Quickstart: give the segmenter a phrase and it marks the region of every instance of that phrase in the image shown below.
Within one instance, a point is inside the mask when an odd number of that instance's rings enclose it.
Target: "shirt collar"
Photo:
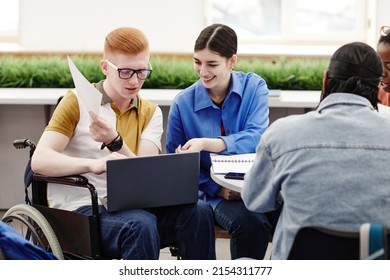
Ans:
[[[101,81],[93,84],[97,90],[98,89],[101,92],[103,96],[102,97],[102,105],[108,104],[109,103],[113,103],[111,99],[109,98],[104,89],[103,84],[104,80]],[[131,101],[130,105],[129,103],[129,108],[130,108],[132,104],[134,107],[138,109],[138,95],[136,95]]]
[[[355,94],[347,93],[332,93],[322,100],[317,109],[318,112],[321,112],[322,110],[337,104],[356,105],[364,106],[368,107],[372,110],[375,110],[371,103],[370,104],[369,100],[361,96]]]
[[[195,94],[194,98],[195,104],[195,111],[201,110],[208,107],[216,107],[216,105],[214,104],[209,96],[208,91],[203,85],[200,79],[195,84]],[[242,97],[242,86],[236,73],[236,72],[233,71],[231,75],[231,80],[230,84],[226,98],[231,94],[236,94]]]
[[[234,93],[238,95],[242,98],[243,91],[242,87],[243,88],[241,83],[237,74],[237,72],[233,71],[231,77],[232,77],[231,82],[229,89],[229,94]]]

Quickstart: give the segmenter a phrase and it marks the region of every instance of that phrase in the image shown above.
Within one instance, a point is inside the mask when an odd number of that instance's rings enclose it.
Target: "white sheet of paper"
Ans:
[[[97,115],[99,115],[100,108],[102,99],[102,93],[95,88],[83,75],[76,66],[68,55],[68,63],[71,73],[76,89],[76,93],[79,100],[89,113],[91,111]]]

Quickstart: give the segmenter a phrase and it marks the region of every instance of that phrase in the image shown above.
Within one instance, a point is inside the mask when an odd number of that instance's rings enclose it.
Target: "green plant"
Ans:
[[[55,55],[49,56],[9,56],[5,55],[0,57],[0,87],[45,88],[69,88],[74,87],[73,81],[68,68],[66,56]],[[319,90],[321,86],[323,71],[327,66],[328,61],[315,59],[299,59],[289,60],[282,58],[273,61],[257,59],[249,59],[241,58],[237,64],[235,70],[246,72],[254,72],[265,79],[270,89],[299,90]],[[144,88],[177,89],[181,89],[191,85],[199,78],[193,69],[193,62],[191,58],[169,57],[152,56],[151,63],[153,66],[153,74],[145,81]],[[73,55],[72,59],[78,68],[89,81],[96,82],[105,78],[100,69],[100,56],[93,56]]]
[[[151,76],[145,81],[144,88],[178,89],[182,89],[187,87],[193,83],[199,78],[193,69],[193,62],[189,59],[180,59],[174,57],[170,59],[166,58],[156,57],[151,59],[151,63],[153,66],[153,72]]]
[[[288,60],[284,58],[281,58],[277,60],[264,62],[256,60],[248,60],[238,61],[236,69],[245,72],[251,71],[256,73],[265,79],[269,88],[272,89],[297,90],[321,90],[323,71],[328,67],[328,60],[308,59],[298,59]]]

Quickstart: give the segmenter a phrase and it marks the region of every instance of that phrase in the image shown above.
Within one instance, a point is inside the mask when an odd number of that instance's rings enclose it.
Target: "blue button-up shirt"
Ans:
[[[345,93],[334,93],[324,99],[317,110],[303,115],[291,116],[277,120],[265,132],[257,149],[254,164],[245,177],[242,195],[245,204],[252,211],[267,212],[277,208],[283,201],[282,212],[273,239],[272,259],[286,259],[297,231],[301,226],[313,224],[332,226],[340,229],[357,230],[361,223],[378,223],[390,225],[390,182],[389,177],[390,155],[390,118],[375,111],[367,99],[357,95]]]
[[[210,98],[207,90],[202,84],[200,80],[177,95],[172,104],[169,112],[167,128],[166,149],[167,153],[173,153],[178,145],[183,145],[189,140],[193,138],[220,138],[225,142],[227,149],[221,153],[225,154],[254,153],[261,136],[267,127],[269,122],[268,94],[269,92],[265,81],[260,77],[253,73],[246,73],[232,71],[231,82],[226,99],[224,101],[221,108],[214,104]],[[199,194],[200,198],[210,202],[213,208],[223,199],[215,196],[220,186],[211,179],[210,174],[210,170],[211,164],[209,152],[202,151],[200,162]],[[221,136],[221,121],[222,121],[226,136]]]
[[[220,138],[225,142],[227,149],[221,154],[231,154],[254,153],[261,136],[267,127],[269,122],[268,95],[269,91],[265,82],[262,78],[253,73],[245,73],[233,71],[230,86],[225,100],[220,108],[212,102],[209,96],[208,91],[203,85],[200,80],[177,95],[171,106],[168,118],[167,130],[166,149],[168,153],[173,153],[178,145],[183,145],[189,140],[193,138]],[[199,197],[209,202],[214,208],[223,198],[214,196],[220,186],[211,179],[210,174],[211,160],[210,162],[210,152],[202,151],[200,162]],[[221,136],[221,120],[224,127],[226,136]]]

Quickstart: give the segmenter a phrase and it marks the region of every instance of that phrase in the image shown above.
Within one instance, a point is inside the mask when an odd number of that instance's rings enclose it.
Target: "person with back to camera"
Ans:
[[[99,116],[87,111],[79,102],[75,93],[71,90],[66,94],[57,107],[37,146],[32,159],[32,169],[36,172],[49,176],[62,176],[74,174],[84,174],[96,188],[100,198],[106,196],[106,161],[114,159],[159,154],[161,150],[162,122],[162,112],[158,106],[140,97],[138,93],[147,77],[151,74],[150,55],[148,40],[140,30],[129,27],[121,27],[110,32],[105,39],[103,60],[99,64],[106,78],[93,85],[103,94],[103,98]],[[183,259],[215,259],[214,225],[211,207],[202,201],[194,205],[174,206],[150,209],[150,211],[138,209],[108,213],[103,205],[99,205],[100,223],[100,232],[103,255],[108,258],[139,259],[159,259],[160,248],[176,243]],[[69,189],[60,185],[50,185],[48,191],[50,206],[87,214],[91,214],[90,195],[79,188]]]
[[[390,106],[390,26],[382,26],[380,32],[381,35],[378,41],[377,47],[377,51],[381,58],[383,63],[384,70],[383,74],[380,88],[378,94],[378,102],[383,105]]]
[[[200,79],[195,83],[177,95],[171,106],[168,118],[166,145],[167,152],[175,153],[201,151],[199,187],[199,199],[209,202],[214,210],[215,223],[227,230],[231,236],[230,249],[232,259],[243,258],[263,259],[268,245],[269,237],[274,229],[266,214],[255,213],[246,209],[241,199],[240,193],[227,189],[214,182],[210,176],[210,170],[211,164],[210,153],[233,154],[252,153],[269,123],[268,95],[269,91],[264,79],[253,73],[246,73],[234,71],[237,60],[237,37],[234,30],[224,24],[214,24],[202,30],[195,43],[194,52],[194,68]]]
[[[324,75],[322,94],[319,105],[316,110],[302,115],[290,116],[276,120],[263,135],[257,148],[254,164],[245,177],[242,195],[245,204],[249,209],[260,213],[270,211],[283,204],[279,220],[274,234],[272,252],[272,259],[287,259],[297,231],[300,227],[312,224],[329,226],[344,230],[359,230],[359,225],[369,222],[390,225],[390,190],[388,180],[388,167],[390,163],[390,129],[382,129],[390,126],[390,119],[377,112],[377,93],[383,70],[381,59],[372,47],[360,42],[353,42],[341,47],[332,55],[328,69]]]

